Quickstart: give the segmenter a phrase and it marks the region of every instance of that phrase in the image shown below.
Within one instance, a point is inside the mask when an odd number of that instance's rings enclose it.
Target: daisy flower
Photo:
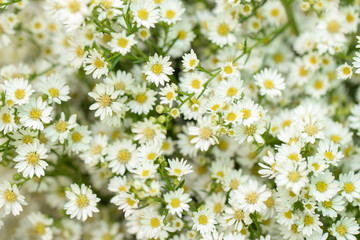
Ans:
[[[31,212],[27,217],[30,223],[31,227],[28,231],[35,235],[38,239],[45,240],[52,239],[53,237],[53,231],[52,229],[53,219],[46,216],[39,212]]]
[[[271,179],[272,179],[276,176],[277,172],[276,168],[277,164],[277,163],[275,160],[275,158],[272,152],[268,151],[266,156],[265,156],[262,158],[264,162],[265,163],[261,163],[260,161],[259,166],[262,168],[257,172],[262,176],[260,177],[265,177]]]
[[[207,117],[203,117],[205,118],[200,118],[197,123],[198,123],[198,127],[193,126],[189,127],[189,135],[195,136],[191,141],[192,145],[194,143],[196,148],[201,150],[202,151],[207,151],[210,146],[215,144],[218,143],[217,133],[218,129],[218,126],[213,123],[211,118]]]
[[[105,158],[109,163],[108,167],[112,170],[111,171],[117,174],[124,175],[125,171],[133,169],[136,165],[135,156],[134,152],[136,148],[136,147],[135,143],[134,145],[131,140],[124,139],[121,141],[116,141],[108,147],[107,152],[108,153],[106,157]]]
[[[108,76],[104,79],[104,83],[107,85],[111,85],[114,87],[115,91],[118,91],[120,96],[125,94],[125,91],[130,90],[132,85],[134,81],[132,74],[125,71],[117,70],[119,71],[114,72],[110,72]]]
[[[116,176],[112,178],[111,178],[108,185],[108,190],[115,193],[126,192],[128,191],[130,187],[127,183],[127,179],[126,176],[118,177],[120,176]]]
[[[122,104],[116,101],[117,97],[119,96],[119,92],[118,91],[114,91],[114,87],[110,85],[106,85],[102,83],[98,84],[96,84],[96,85],[93,92],[89,92],[88,95],[93,98],[96,102],[89,107],[90,110],[96,110],[95,114],[95,118],[96,117],[100,116],[101,121],[102,120],[107,116],[112,116],[113,112],[119,112],[121,109]]]
[[[71,130],[77,125],[76,120],[76,115],[72,114],[68,120],[65,119],[65,115],[63,111],[59,120],[45,129],[44,132],[45,132],[45,136],[51,140],[52,142],[56,142],[58,139],[61,144],[63,144],[65,140],[68,136]]]
[[[3,131],[4,135],[15,130],[17,127],[15,123],[14,110],[14,108],[9,108],[5,106],[3,106],[0,110],[0,131]]]
[[[155,83],[156,86],[160,85],[159,84],[163,86],[164,84],[170,80],[171,79],[167,76],[172,74],[175,70],[170,66],[172,62],[169,62],[170,57],[168,56],[162,57],[164,56],[159,56],[156,52],[155,55],[151,57],[149,57],[149,60],[144,67],[143,72],[146,76],[146,80],[152,83]]]
[[[241,123],[246,126],[250,126],[253,123],[259,120],[260,120],[260,113],[258,109],[258,104],[256,104],[249,98],[243,98],[239,103],[237,106],[242,114],[241,117]]]
[[[67,101],[71,98],[67,95],[69,95],[70,89],[63,78],[57,74],[53,74],[48,77],[43,79],[40,86],[40,91],[48,96],[48,100],[50,104],[53,102],[60,104],[63,102]]]
[[[339,183],[336,181],[334,181],[335,179],[331,172],[327,171],[322,174],[320,174],[317,176],[312,176],[310,182],[310,192],[309,190],[310,195],[314,197],[317,201],[325,201],[330,199],[334,197],[340,189],[339,187]]]
[[[335,196],[335,197],[326,201],[324,201],[319,204],[318,205],[318,210],[320,210],[322,214],[322,215],[331,217],[332,218],[336,218],[339,212],[340,214],[345,208],[344,206],[345,202],[342,196]]]
[[[162,0],[160,6],[160,20],[170,25],[177,22],[177,21],[181,20],[181,16],[185,11],[184,7],[183,9],[182,6],[182,2],[178,0]]]
[[[223,13],[213,17],[209,26],[209,40],[214,43],[221,47],[225,45],[231,45],[236,42],[236,38],[233,32],[235,29],[237,24],[236,23],[235,19],[233,19],[229,13],[225,12]]]
[[[265,142],[261,135],[266,131],[265,124],[265,122],[260,120],[251,124],[248,126],[242,125],[238,125],[234,127],[235,132],[234,137],[235,140],[240,144],[247,140],[248,143],[252,143],[255,139],[255,141],[261,144]]]
[[[301,216],[302,217],[298,220],[299,224],[299,229],[304,235],[305,236],[311,236],[314,232],[318,232],[322,230],[321,229],[320,227],[324,224],[319,220],[319,215],[317,214],[313,214],[305,211]]]
[[[256,80],[256,84],[260,87],[260,94],[264,96],[265,95],[266,95],[272,98],[277,96],[281,96],[281,91],[285,89],[286,86],[283,78],[280,73],[277,72],[277,70],[273,70],[268,68],[264,68],[266,69],[261,70],[261,72],[255,75],[254,78]]]
[[[165,135],[161,130],[160,126],[157,124],[152,123],[149,119],[146,119],[142,122],[138,122],[134,124],[132,131],[135,135],[134,140],[139,142],[139,144],[149,143],[153,143],[161,145],[162,143],[165,139]]]
[[[134,17],[134,21],[137,23],[137,27],[143,26],[148,29],[152,27],[153,28],[158,21],[159,17],[159,10],[155,4],[153,0],[139,0],[132,4],[131,5],[130,7]]]
[[[200,232],[202,235],[208,233],[213,232],[215,229],[216,220],[215,219],[215,214],[206,206],[201,209],[200,209],[196,212],[193,213],[192,221],[194,222],[192,228]]]
[[[68,200],[64,206],[65,211],[66,209],[66,214],[70,215],[70,218],[75,218],[75,217],[79,220],[85,221],[88,217],[92,217],[93,213],[99,212],[99,210],[96,206],[100,199],[94,194],[93,194],[91,189],[87,187],[83,184],[79,187],[79,185],[75,184],[70,184],[71,191],[66,191],[65,193]]]
[[[95,49],[91,49],[89,52],[89,54],[85,59],[83,63],[87,65],[83,68],[86,72],[86,74],[91,74],[92,72],[92,76],[96,79],[100,78],[102,76],[107,74],[108,72],[108,63],[106,62],[104,57]]]
[[[179,188],[178,190],[169,192],[163,195],[164,201],[167,203],[166,208],[169,209],[169,213],[174,215],[176,214],[180,219],[182,216],[182,212],[184,211],[188,211],[189,209],[189,204],[187,203],[191,202],[191,199],[189,194],[185,193],[183,188]]]
[[[335,223],[330,227],[331,235],[332,235],[338,240],[354,240],[358,238],[354,235],[357,235],[360,233],[359,230],[359,225],[355,219],[355,218],[342,217],[342,218]]]
[[[194,93],[197,95],[198,95],[203,91],[204,87],[204,83],[205,83],[207,79],[207,75],[205,73],[201,72],[189,72],[191,73],[186,73],[181,76],[180,79],[180,84],[179,86],[182,91],[189,93]]]
[[[355,172],[351,171],[349,173],[345,174],[340,174],[339,177],[339,187],[341,191],[341,195],[346,198],[349,202],[353,202],[354,199],[360,199],[360,187],[359,189],[360,183],[360,176],[359,174],[355,174],[353,173]]]
[[[266,189],[266,185],[262,185],[261,187],[258,187],[258,182],[250,179],[247,185],[240,185],[237,190],[232,191],[231,194],[232,201],[235,201],[237,206],[242,209],[246,212],[252,213],[256,211],[257,212],[261,212],[265,210],[267,208],[265,202],[271,195],[271,192]]]
[[[8,81],[9,80],[5,80],[3,87],[6,93],[6,98],[8,106],[9,105],[16,104],[20,106],[29,102],[29,99],[33,92],[31,84],[27,83],[29,82],[23,78],[13,78]]]
[[[156,173],[157,173],[157,169],[159,165],[154,163],[153,161],[143,160],[138,160],[135,167],[134,166],[134,170],[132,170],[133,173],[137,175],[138,178],[144,181],[148,180],[146,179],[150,179],[154,178]]]
[[[187,53],[183,55],[182,60],[182,65],[184,69],[185,72],[192,71],[190,70],[195,70],[195,69],[199,64],[199,60],[196,54],[192,48],[190,52],[191,53]]]
[[[305,187],[309,180],[308,177],[307,164],[303,162],[296,163],[292,161],[290,162],[286,161],[278,165],[277,169],[278,173],[276,176],[275,181],[278,187],[279,186],[283,186],[287,189],[290,190],[296,194],[299,194],[300,190]]]
[[[147,114],[152,110],[156,100],[156,92],[150,89],[147,89],[145,84],[141,86],[139,86],[133,87],[132,91],[133,99],[128,102],[127,105],[130,109],[131,112],[138,114]]]
[[[346,63],[340,66],[336,69],[337,73],[339,79],[343,79],[344,80],[352,77],[352,67],[350,66]]]
[[[46,159],[49,155],[46,155],[47,150],[44,146],[44,144],[40,144],[39,141],[35,141],[31,143],[19,145],[16,149],[17,155],[13,160],[18,163],[14,166],[25,178],[28,177],[32,178],[35,174],[38,178],[45,175],[44,169],[49,165],[42,159]]]
[[[16,184],[11,185],[8,181],[4,180],[4,181],[0,186],[0,209],[3,208],[4,210],[5,215],[7,215],[11,212],[14,216],[19,215],[21,211],[23,211],[22,205],[27,205],[27,203],[24,196],[20,194]]]
[[[121,191],[109,201],[117,206],[119,210],[123,210],[125,218],[128,218],[138,207],[139,200],[135,198],[135,197],[134,193],[130,193],[130,194],[124,191]]]
[[[300,137],[306,142],[310,142],[310,143],[314,144],[316,139],[322,139],[324,138],[324,134],[322,130],[324,126],[319,117],[312,116],[311,118],[307,115],[303,121],[301,121],[301,128],[303,132],[302,132]]]
[[[169,173],[170,176],[174,176],[178,178],[178,180],[182,180],[180,179],[185,175],[189,174],[193,172],[192,167],[191,165],[186,162],[188,161],[182,158],[180,160],[177,158],[174,159],[172,159],[168,160],[169,165],[170,166],[165,168]]]
[[[229,227],[234,227],[237,231],[241,231],[245,225],[243,224],[249,225],[252,223],[252,219],[250,217],[250,213],[243,210],[239,208],[226,206],[224,209],[224,213],[222,216],[222,221],[220,222],[222,226]]]
[[[227,78],[239,78],[240,76],[240,72],[237,68],[233,63],[232,61],[226,61],[221,67],[221,71],[220,73],[222,77]]]
[[[167,239],[169,233],[167,232],[168,228],[164,223],[164,218],[166,217],[160,215],[151,208],[149,207],[147,208],[146,208],[142,216],[141,223],[142,228],[141,231],[149,238],[151,238],[163,240]]]
[[[132,46],[136,44],[137,42],[135,39],[135,35],[133,34],[127,36],[126,32],[124,31],[120,32],[122,33],[111,33],[112,38],[110,42],[108,42],[108,44],[111,48],[111,52],[118,52],[122,55],[126,55],[129,51],[130,52]]]
[[[325,140],[327,141],[320,141],[319,143],[318,150],[317,148],[318,153],[327,163],[331,165],[338,166],[338,164],[340,161],[344,156],[344,154],[340,151],[339,150],[339,145],[337,144],[335,144],[331,141]]]
[[[88,130],[88,126],[76,126],[70,133],[67,139],[69,141],[68,146],[69,146],[69,150],[76,152],[74,153],[79,153],[80,151],[84,151],[88,149],[89,147],[89,143],[91,139],[90,135],[90,131]]]
[[[175,90],[175,86],[167,84],[162,88],[161,89],[159,95],[161,96],[160,99],[160,104],[168,104],[170,108],[171,107],[172,107],[174,102],[175,102],[178,95]]]
[[[243,80],[236,78],[230,78],[227,80],[221,81],[219,85],[216,89],[216,94],[219,98],[223,100],[223,101],[230,102],[234,101],[236,99],[240,99],[242,96],[243,90],[242,86],[243,82]]]
[[[53,109],[52,107],[49,107],[46,101],[43,101],[41,97],[36,98],[38,99],[32,98],[31,98],[29,103],[20,107],[19,110],[18,116],[20,117],[20,122],[26,127],[28,127],[37,130],[41,130],[45,129],[43,124],[49,123],[52,119],[50,115]]]

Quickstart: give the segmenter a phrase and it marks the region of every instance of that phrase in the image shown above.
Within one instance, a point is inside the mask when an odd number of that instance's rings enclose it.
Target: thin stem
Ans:
[[[296,36],[300,35],[299,34],[299,31],[294,17],[290,6],[292,1],[293,0],[281,0],[281,2],[285,9],[288,19],[288,21],[292,29]]]

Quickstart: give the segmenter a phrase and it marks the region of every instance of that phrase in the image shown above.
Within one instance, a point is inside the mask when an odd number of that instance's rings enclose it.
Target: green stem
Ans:
[[[300,35],[299,34],[299,31],[296,22],[292,13],[291,7],[290,7],[292,0],[281,0],[281,2],[285,9],[288,19],[288,21],[292,29],[296,36]]]

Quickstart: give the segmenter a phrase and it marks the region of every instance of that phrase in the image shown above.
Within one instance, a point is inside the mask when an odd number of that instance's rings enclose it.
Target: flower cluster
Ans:
[[[166,0],[0,0],[0,68],[0,234],[8,239],[77,240],[83,239],[226,240],[268,240],[272,239],[309,240],[341,239],[352,240],[360,238],[360,29],[360,1],[331,0],[202,0],[198,1]]]

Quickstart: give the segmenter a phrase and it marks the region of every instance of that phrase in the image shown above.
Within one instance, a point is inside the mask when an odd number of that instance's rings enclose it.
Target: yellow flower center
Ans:
[[[305,70],[307,69],[303,66],[302,65],[299,69],[299,74],[302,78],[303,77],[307,76],[308,72],[308,70]]]
[[[249,136],[251,136],[255,134],[256,130],[256,126],[255,125],[251,125],[249,126],[245,126],[244,133]]]
[[[58,89],[54,88],[50,88],[49,91],[50,96],[54,98],[58,97],[59,96],[59,92]]]
[[[131,156],[130,152],[126,149],[123,149],[119,151],[117,157],[119,162],[122,163],[126,163],[130,160]]]
[[[146,9],[142,9],[138,11],[138,17],[142,20],[146,20],[148,17],[148,11]]]
[[[147,100],[147,96],[146,93],[141,93],[137,95],[136,95],[135,99],[138,103],[142,104],[143,103]]]
[[[210,138],[212,134],[212,132],[211,128],[207,127],[204,127],[200,129],[200,136],[202,139],[206,139],[205,140]]]
[[[174,208],[178,208],[180,205],[180,200],[178,198],[175,198],[171,199],[171,206]]]
[[[102,6],[106,9],[108,9],[112,7],[112,1],[110,0],[102,0],[101,3]]]
[[[258,195],[256,192],[252,192],[248,193],[245,197],[245,200],[250,204],[255,204],[257,201],[259,196]]]
[[[99,155],[102,151],[103,148],[101,147],[103,146],[97,145],[94,147],[93,146],[91,153],[94,155]]]
[[[76,205],[77,203],[78,207],[82,208],[85,207],[89,205],[89,201],[87,197],[84,195],[79,195],[76,200]]]
[[[75,0],[73,0],[68,3],[68,8],[71,13],[75,13],[79,11],[80,7],[80,4]]]
[[[141,175],[143,176],[141,177],[148,177],[150,173],[150,171],[148,170],[143,170]]]
[[[39,157],[35,152],[31,152],[27,154],[27,163],[31,165],[34,165],[38,164],[39,158]]]
[[[234,190],[235,189],[237,189],[240,184],[239,180],[237,179],[232,179],[230,182],[229,187],[230,185],[230,188]]]
[[[333,135],[332,134],[331,139],[334,143],[338,143],[341,139],[342,138],[338,135]]]
[[[119,38],[118,41],[118,46],[122,48],[125,48],[128,44],[128,40],[124,38]]]
[[[324,153],[325,158],[326,158],[330,161],[332,161],[334,158],[334,154],[333,156],[332,152],[328,151]]]
[[[166,95],[167,100],[170,100],[168,101],[172,100],[174,95],[173,92],[167,92]]]
[[[193,81],[192,79],[191,86],[191,87],[196,89],[200,89],[201,85],[201,83],[198,79],[194,79]]]
[[[234,112],[230,112],[227,116],[227,120],[231,121],[232,122],[233,120],[234,122],[237,116]]]
[[[153,139],[153,138],[155,135],[155,130],[151,128],[147,127],[144,131],[144,136],[148,139]]]
[[[60,133],[64,132],[67,128],[68,125],[67,122],[63,121],[64,120],[59,120],[55,125],[55,127],[56,131]]]
[[[308,125],[305,127],[305,131],[309,136],[313,136],[317,134],[318,133],[318,129],[317,126],[313,125]]]
[[[158,218],[152,218],[150,222],[150,224],[152,228],[156,228],[156,227],[160,226],[160,222]]]
[[[349,22],[353,22],[354,20],[355,19],[353,14],[351,13],[347,13],[346,17],[346,21]]]
[[[332,201],[330,200],[326,201],[325,201],[321,204],[326,208],[331,208],[332,206]]]
[[[109,95],[103,94],[98,100],[101,107],[103,108],[107,107],[111,105],[111,100]]]
[[[237,89],[234,87],[230,87],[227,91],[227,96],[232,97],[236,95],[237,93]]]
[[[288,179],[292,182],[297,182],[300,178],[300,173],[298,172],[290,172],[288,176]]]
[[[200,221],[198,222],[202,225],[206,225],[208,221],[208,220],[207,216],[203,215],[201,215],[198,220]]]
[[[279,16],[279,12],[280,14],[279,9],[275,8],[274,8],[272,9],[271,9],[270,13],[272,17],[276,17]]]
[[[320,192],[322,193],[326,191],[327,189],[327,184],[324,182],[318,182],[316,185],[316,189]]]
[[[36,233],[39,235],[44,235],[46,231],[45,229],[45,225],[42,223],[40,222],[36,224],[35,229]]]
[[[189,64],[192,68],[196,63],[196,60],[195,59],[191,59],[189,62]]]
[[[240,111],[243,113],[243,119],[248,119],[251,115],[251,111],[248,109],[244,109]]]
[[[171,19],[175,16],[175,12],[172,10],[167,10],[166,13],[166,17],[167,19]]]
[[[148,160],[155,160],[156,156],[156,154],[152,152],[153,153],[149,153],[147,156]]]
[[[244,216],[244,212],[240,209],[236,210],[235,209],[234,216],[237,221],[239,221],[243,220]]]
[[[281,53],[276,53],[273,57],[273,58],[276,63],[280,63],[283,62],[283,57]]]
[[[345,66],[342,70],[342,71],[344,75],[348,75],[352,72],[351,71],[350,67]]]
[[[180,175],[182,172],[183,171],[177,168],[176,167],[173,171],[175,174]]]
[[[76,49],[76,55],[81,58],[82,56],[83,58],[84,53],[85,53],[83,49],[81,48],[83,47],[78,46]]]
[[[346,229],[345,225],[342,224],[337,227],[336,228],[336,232],[341,236],[345,236],[345,235],[347,231],[347,227]]]
[[[220,23],[217,30],[219,35],[224,36],[228,35],[229,31],[229,26],[228,28],[227,24],[223,23],[221,25]]]
[[[34,108],[30,111],[30,115],[29,113],[31,119],[36,120],[38,120],[41,116],[41,111],[39,109],[35,108]]]
[[[15,97],[20,100],[24,98],[25,96],[25,91],[22,89],[17,89],[14,94],[15,94]]]
[[[264,81],[264,87],[267,89],[273,89],[274,88],[274,84],[272,80],[268,79]]]
[[[228,66],[224,67],[224,72],[227,74],[231,74],[233,72],[233,68],[231,66]]]
[[[5,124],[9,124],[11,122],[11,118],[10,114],[4,113],[2,116],[2,120]]]
[[[284,215],[287,219],[291,219],[292,217],[292,211],[290,210],[286,212],[285,211]]]
[[[16,194],[12,191],[7,189],[6,191],[5,189],[4,196],[5,200],[10,203],[11,203],[15,202],[16,198]]]
[[[335,20],[332,20],[328,22],[327,28],[328,32],[333,33],[331,34],[339,32],[340,28],[340,27],[339,23]]]
[[[348,182],[346,184],[345,182],[343,189],[346,193],[350,193],[354,191],[354,185],[352,183]]]
[[[290,154],[288,157],[290,160],[297,161],[299,160],[298,155],[299,154],[292,153],[294,154]]]
[[[304,218],[304,222],[303,220],[305,226],[307,226],[312,225],[314,221],[312,217],[308,215],[307,214]]]
[[[312,166],[313,166],[315,171],[318,171],[320,167],[318,163],[313,163]]]
[[[94,61],[94,66],[99,69],[99,68],[103,68],[104,67],[104,63],[100,58],[96,58],[95,63]]]
[[[187,35],[185,31],[183,30],[178,31],[178,34],[177,34],[180,40],[181,40],[185,39]]]
[[[274,197],[270,197],[265,201],[265,205],[269,208],[273,207],[275,202],[273,198]]]
[[[73,142],[76,143],[80,142],[82,138],[82,135],[78,132],[74,132],[71,137],[72,137]]]
[[[127,198],[127,204],[132,207],[133,206],[135,205],[136,201],[130,198]]]
[[[156,63],[156,65],[155,63],[152,67],[152,72],[158,75],[158,74],[162,73],[162,68],[161,64]]]
[[[320,80],[316,80],[313,85],[316,90],[319,90],[323,88],[323,82]]]

